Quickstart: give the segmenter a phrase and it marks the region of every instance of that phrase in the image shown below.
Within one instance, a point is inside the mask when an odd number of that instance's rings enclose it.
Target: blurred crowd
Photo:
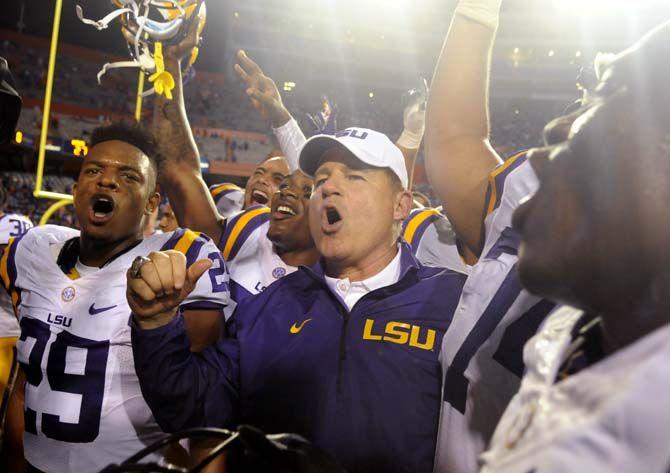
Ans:
[[[186,75],[185,99],[202,159],[255,164],[277,149],[270,137],[258,141],[229,136],[225,130],[256,133],[268,135],[268,125],[259,119],[237,80],[229,80],[228,75],[191,72]],[[72,105],[100,112],[95,117],[54,113],[50,127],[50,139],[67,141],[74,136],[87,139],[93,127],[110,122],[113,113],[128,116],[134,113],[136,75],[128,71],[118,70],[106,74],[99,85],[95,79],[101,64],[60,52],[58,60],[53,99],[56,104]],[[492,105],[492,142],[497,151],[504,156],[538,145],[541,134],[541,124],[562,111],[566,104],[529,101],[501,101]],[[337,97],[329,98],[336,112],[338,129],[342,129],[353,124],[381,131],[390,136],[398,136],[402,128],[402,96],[388,93],[377,97],[367,97],[363,100],[338,102]],[[24,98],[34,99],[39,103],[43,100],[46,78],[48,51],[44,49],[26,48],[6,39],[0,43],[0,55],[7,58]],[[49,205],[48,201],[34,199],[28,177],[8,185],[17,193],[9,204],[10,210],[26,214],[37,222]],[[319,102],[300,94],[285,93],[286,106],[308,136],[317,132],[309,116],[318,112]],[[38,136],[41,124],[41,108],[37,105],[23,110],[19,128]],[[66,207],[52,217],[61,224],[73,225],[74,217]],[[429,184],[418,179],[414,188],[435,200]],[[145,110],[151,110],[152,98],[145,100]],[[423,148],[418,155],[418,163],[423,161]]]

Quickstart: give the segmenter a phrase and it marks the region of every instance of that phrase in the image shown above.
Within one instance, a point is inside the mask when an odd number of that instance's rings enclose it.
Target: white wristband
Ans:
[[[398,146],[408,149],[418,149],[420,146],[423,137],[423,133],[417,133],[404,129],[400,136],[396,142]]]
[[[400,135],[397,142],[396,140],[396,145],[401,146],[408,149],[418,149],[421,145],[421,140],[423,140],[423,133],[415,133],[405,128]]]
[[[500,9],[502,0],[460,0],[455,12],[455,13],[466,17],[474,21],[484,25],[496,31],[499,23]]]
[[[299,166],[299,154],[306,140],[304,135],[295,119],[291,118],[287,123],[277,128],[273,128],[273,131],[279,143],[280,147],[288,162],[290,171],[293,172],[297,170]]]

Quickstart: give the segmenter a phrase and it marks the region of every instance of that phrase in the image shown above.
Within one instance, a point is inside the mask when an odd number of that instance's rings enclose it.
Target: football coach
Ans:
[[[148,259],[143,263],[152,267],[128,275],[128,296],[132,311],[132,340],[136,369],[144,395],[160,426],[169,432],[196,427],[233,427],[241,423],[252,424],[270,433],[291,431],[300,434],[333,456],[350,472],[432,472],[441,397],[441,373],[438,356],[441,340],[452,319],[464,284],[464,275],[421,265],[399,238],[401,225],[411,209],[411,195],[407,190],[408,178],[402,153],[385,135],[371,130],[352,127],[333,136],[317,135],[306,142],[300,154],[300,168],[316,182],[309,209],[310,228],[322,259],[314,267],[304,267],[270,285],[264,292],[240,303],[232,317],[226,336],[199,354],[191,352],[182,317],[177,311],[178,300],[188,292],[190,273],[181,259],[174,268]],[[145,288],[163,288],[147,297]]]

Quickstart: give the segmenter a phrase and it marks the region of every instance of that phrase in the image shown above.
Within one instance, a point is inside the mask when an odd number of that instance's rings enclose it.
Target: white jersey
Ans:
[[[534,296],[523,290],[516,270],[517,252],[521,237],[511,227],[512,214],[523,198],[533,193],[537,187],[537,179],[524,154],[509,159],[491,173],[486,201],[485,244],[480,261],[471,268],[451,325],[443,338],[440,359],[444,376],[442,408],[436,453],[435,471],[441,473],[472,473],[478,471],[478,457],[484,451],[505,408],[518,389],[524,367],[522,355],[523,345],[536,331],[540,324],[554,307],[552,303]]]
[[[222,308],[228,303],[228,279],[223,261],[215,245],[207,238],[189,230],[183,230],[151,236],[98,269],[89,269],[80,275],[77,269],[79,232],[68,228],[48,225],[32,229],[21,238],[11,241],[3,258],[2,277],[16,297],[21,333],[17,346],[19,360],[26,374],[24,446],[26,461],[43,472],[96,472],[112,462],[120,462],[160,437],[161,431],[142,395],[133,360],[129,322],[130,310],[126,300],[126,271],[137,256],[145,256],[152,251],[174,249],[184,253],[189,263],[204,258],[213,259],[213,267],[199,280],[193,293],[185,300],[183,308]]]
[[[229,218],[242,211],[244,204],[244,189],[232,183],[223,183],[210,186],[209,189],[210,193],[221,216],[225,218]]]
[[[264,206],[256,205],[235,216],[227,222],[226,227],[219,246],[223,255],[230,275],[231,299],[237,303],[252,295],[258,294],[278,279],[297,270],[297,267],[290,266],[283,262],[275,251],[271,241],[267,238],[270,216],[270,209]],[[230,311],[225,312],[230,316]]]
[[[456,234],[446,216],[441,213],[440,209],[428,208],[419,208],[411,211],[402,228],[402,237],[410,246],[417,259],[423,264],[427,266],[446,268],[462,273],[467,274],[470,268],[463,260],[458,250]]]
[[[0,219],[0,245],[7,245],[10,239],[22,236],[28,230],[33,227],[33,224],[27,216],[16,214],[4,214]],[[9,293],[0,289],[0,338],[9,337],[18,337],[20,330],[17,318],[15,314],[13,304]]]
[[[582,312],[569,307],[562,307],[549,317],[538,334],[525,346],[524,357],[527,369],[520,390],[510,404],[497,428],[489,451],[483,455],[485,465],[482,473],[573,473],[577,472],[600,473],[667,473],[670,460],[670,369],[670,324],[658,329],[632,344],[557,382],[559,370],[572,350],[573,335],[581,325]]]

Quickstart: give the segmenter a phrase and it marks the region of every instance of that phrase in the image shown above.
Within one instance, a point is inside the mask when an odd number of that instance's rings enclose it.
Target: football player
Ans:
[[[0,427],[4,416],[5,408],[9,393],[8,389],[11,385],[13,369],[15,364],[14,348],[20,331],[18,321],[13,309],[12,301],[9,294],[5,291],[0,291],[0,391],[3,397],[0,406]],[[22,236],[26,231],[33,227],[32,221],[26,216],[18,214],[7,213],[3,211],[7,198],[7,192],[0,182],[0,252],[2,252],[11,239]]]
[[[75,211],[82,231],[50,225],[35,228],[9,242],[0,261],[0,276],[5,287],[10,293],[20,320],[21,334],[17,345],[18,357],[25,375],[25,383],[17,386],[24,399],[25,457],[31,468],[45,472],[95,472],[112,462],[118,462],[160,436],[161,432],[142,395],[135,372],[130,342],[129,309],[126,300],[126,272],[136,258],[166,251],[170,258],[183,258],[190,264],[202,259],[186,278],[192,294],[180,304],[185,320],[195,320],[195,324],[210,323],[201,331],[216,339],[216,324],[228,299],[228,282],[224,263],[215,245],[204,235],[184,229],[142,238],[143,221],[159,204],[160,198],[155,189],[157,176],[156,145],[152,137],[136,126],[117,124],[98,129],[92,134],[90,151],[84,159],[73,193]],[[192,340],[194,349],[205,342],[203,337]]]
[[[288,169],[284,158],[270,158],[258,166],[246,186],[247,210],[227,219],[220,215],[213,203],[201,174],[197,147],[194,142],[184,106],[180,64],[179,59],[180,48],[169,48],[165,57],[165,65],[175,78],[174,101],[157,96],[154,117],[156,128],[162,133],[169,131],[170,146],[164,150],[163,181],[179,223],[184,226],[205,232],[217,242],[230,271],[232,300],[239,302],[249,295],[259,293],[276,280],[296,270],[299,265],[312,265],[319,256],[309,231],[307,209],[312,190],[312,180],[297,170],[287,176]],[[267,181],[272,181],[278,188],[271,195]],[[254,205],[254,203],[270,204],[269,208],[265,205]]]
[[[251,295],[260,293],[276,280],[297,270],[297,266],[314,264],[319,256],[310,233],[307,215],[309,203],[313,188],[313,180],[299,171],[295,171],[281,182],[279,189],[272,197],[270,208],[262,206],[255,206],[228,220],[221,237],[219,246],[229,269],[231,282],[231,298],[238,302]]]
[[[483,452],[505,408],[518,388],[524,367],[522,355],[524,343],[535,333],[540,323],[555,307],[553,303],[523,290],[517,270],[519,235],[512,227],[512,214],[522,200],[537,189],[537,179],[523,152],[503,162],[490,145],[487,102],[491,51],[499,19],[500,0],[460,0],[433,78],[427,112],[426,147],[426,167],[433,189],[445,204],[444,212],[453,226],[456,236],[479,260],[470,270],[454,322],[442,341],[441,362],[444,375],[442,411],[435,469],[439,472],[470,473],[478,470],[478,456]]]
[[[162,204],[160,208],[160,214],[159,227],[162,232],[169,232],[174,231],[178,228],[178,224],[176,218],[172,209],[168,201],[167,203]]]
[[[0,432],[1,436],[7,405],[16,367],[15,346],[20,330],[10,297],[7,292],[0,290]],[[5,59],[0,57],[0,144],[5,144],[9,142],[15,130],[21,107],[21,99],[14,87],[13,79]],[[4,210],[8,196],[7,191],[0,181],[0,254],[11,238],[21,236],[34,225],[28,217],[22,215],[5,213]]]
[[[668,465],[668,440],[670,436],[670,399],[665,393],[670,385],[670,317],[667,305],[669,222],[665,214],[670,172],[670,99],[665,88],[670,76],[668,61],[658,61],[670,54],[670,23],[666,23],[605,65],[600,84],[578,118],[565,117],[552,123],[548,135],[554,137],[549,147],[532,151],[528,159],[541,184],[536,194],[516,210],[513,223],[523,236],[518,269],[524,285],[534,292],[567,304],[552,314],[525,347],[526,372],[520,388],[497,427],[490,449],[484,456],[484,472],[588,473],[631,472],[666,473]],[[570,128],[561,125],[573,122]]]
[[[245,187],[244,208],[248,208],[253,205],[258,204],[266,206],[268,205],[272,196],[278,189],[280,183],[287,174],[291,171],[285,158],[281,156],[272,156],[260,163],[254,170]]]

